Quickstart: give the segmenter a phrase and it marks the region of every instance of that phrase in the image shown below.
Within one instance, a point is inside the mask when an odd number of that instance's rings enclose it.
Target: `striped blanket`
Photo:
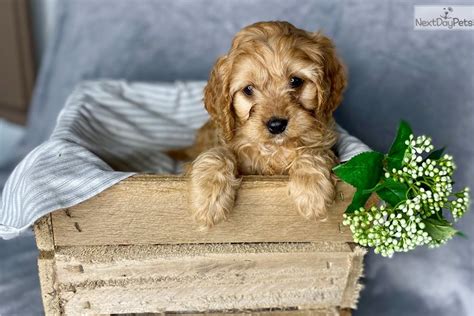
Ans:
[[[202,104],[202,92],[205,82],[183,82],[152,84],[148,83],[129,83],[121,81],[84,82],[77,87],[66,103],[58,118],[56,127],[50,138],[27,155],[11,174],[3,190],[0,213],[0,237],[7,239],[14,238],[30,227],[37,219],[50,212],[75,205],[92,197],[118,182],[138,172],[169,173],[178,173],[181,169],[181,165],[162,153],[169,149],[185,147],[193,143],[196,130],[209,118]],[[340,136],[336,148],[341,161],[346,161],[356,154],[370,149],[338,126]]]

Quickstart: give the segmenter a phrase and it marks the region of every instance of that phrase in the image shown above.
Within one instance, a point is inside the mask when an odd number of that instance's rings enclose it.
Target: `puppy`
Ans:
[[[210,227],[223,220],[232,209],[240,182],[239,175],[289,175],[289,193],[299,213],[307,219],[325,219],[328,205],[332,203],[335,191],[331,170],[337,160],[331,149],[336,141],[335,125],[332,114],[341,101],[346,82],[346,74],[330,39],[319,33],[312,33],[299,29],[287,22],[261,22],[246,27],[236,34],[229,52],[216,61],[204,92],[204,104],[212,119],[198,132],[196,145],[186,151],[187,157],[197,156],[188,170],[190,190],[189,194],[194,219],[205,227]]]

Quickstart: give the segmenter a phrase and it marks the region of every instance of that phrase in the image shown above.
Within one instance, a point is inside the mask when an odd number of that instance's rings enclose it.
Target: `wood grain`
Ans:
[[[355,310],[359,297],[360,293],[362,290],[362,286],[359,280],[363,273],[363,259],[366,253],[366,249],[355,245],[353,252],[350,256],[349,263],[349,273],[347,277],[347,281],[342,298],[342,300],[339,306],[347,309],[354,308]]]
[[[61,315],[62,313],[60,302],[57,279],[56,268],[55,260],[51,258],[41,258],[41,255],[38,261],[38,266],[42,299],[44,311],[46,316],[52,316]]]
[[[34,225],[34,230],[36,242],[38,249],[43,255],[47,255],[44,253],[54,251],[54,245],[52,225],[51,218],[51,214],[47,214],[38,220]]]
[[[192,221],[189,213],[187,197],[187,182],[185,177],[174,176],[140,175],[125,180],[95,197],[76,206],[52,213],[55,246],[91,245],[209,243],[242,242],[302,242],[323,241],[352,242],[351,231],[342,225],[342,214],[351,200],[354,190],[351,186],[340,182],[337,185],[338,196],[329,211],[329,218],[324,222],[304,220],[296,211],[287,193],[287,177],[264,177],[252,176],[244,177],[237,197],[235,206],[227,221],[219,224],[207,231],[199,231],[198,226]]]
[[[38,266],[39,275],[41,290],[43,307],[46,315],[60,315],[61,313],[59,294],[58,289],[56,268],[55,251],[51,221],[51,215],[48,214],[37,221],[34,226],[35,237],[37,246],[39,251]]]
[[[108,314],[164,312],[240,311],[274,309],[316,309],[333,308],[341,305],[354,255],[350,247],[335,246],[333,251],[319,251],[317,246],[289,243],[276,245],[255,244],[250,247],[244,244],[222,245],[197,244],[191,247],[187,245],[148,246],[142,249],[142,254],[135,260],[133,248],[141,246],[95,246],[58,248],[56,252],[57,279],[63,308],[66,314]],[[104,251],[109,253],[105,254],[106,260],[101,256]]]

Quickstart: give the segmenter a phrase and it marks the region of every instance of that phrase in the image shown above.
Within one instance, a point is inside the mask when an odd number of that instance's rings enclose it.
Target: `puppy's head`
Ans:
[[[228,143],[237,138],[252,143],[273,143],[277,144],[296,143],[300,146],[312,146],[323,142],[324,134],[332,120],[332,113],[342,100],[342,93],[346,83],[345,71],[336,54],[334,46],[330,40],[320,33],[311,33],[297,28],[286,22],[260,22],[244,28],[235,36],[228,54],[218,59],[211,73],[208,84],[205,89],[204,104],[216,124],[222,141]]]

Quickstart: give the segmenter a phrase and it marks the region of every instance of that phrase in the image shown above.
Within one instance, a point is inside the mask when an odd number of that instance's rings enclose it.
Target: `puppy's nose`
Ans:
[[[267,123],[267,128],[271,134],[279,134],[285,131],[288,121],[287,119],[272,117]]]

